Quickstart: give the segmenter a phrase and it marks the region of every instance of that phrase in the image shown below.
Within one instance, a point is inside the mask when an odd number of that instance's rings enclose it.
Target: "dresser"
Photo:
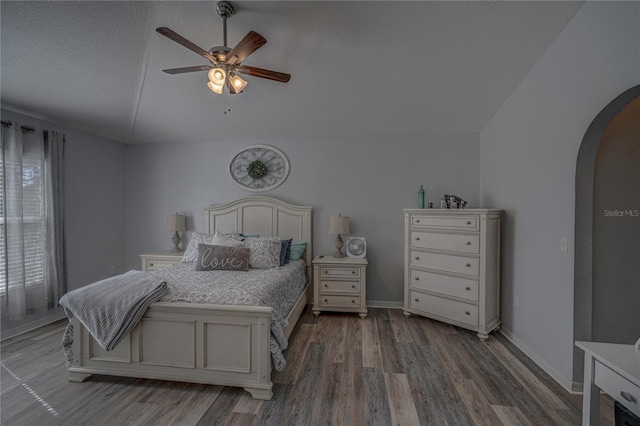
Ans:
[[[361,258],[335,258],[331,256],[318,256],[312,261],[314,273],[314,303],[312,311],[316,317],[323,311],[357,312],[363,320],[367,316],[366,297],[366,270],[368,263],[367,259]]]
[[[142,271],[150,271],[162,269],[166,268],[178,262],[182,259],[184,252],[158,251],[159,252],[154,252],[142,254],[140,256],[142,264]]]
[[[406,316],[417,314],[475,331],[482,340],[487,339],[490,332],[500,328],[500,234],[502,210],[492,209],[404,209],[404,304],[403,311]]]

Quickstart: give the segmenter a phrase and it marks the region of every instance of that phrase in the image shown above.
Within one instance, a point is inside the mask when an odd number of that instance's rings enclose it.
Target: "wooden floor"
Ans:
[[[273,372],[274,398],[270,401],[253,401],[247,392],[234,388],[127,378],[93,376],[83,383],[68,383],[60,344],[65,320],[3,342],[2,358],[0,422],[3,426],[32,425],[320,425],[580,425],[581,396],[568,394],[499,333],[495,333],[483,344],[474,333],[420,317],[405,318],[399,309],[371,309],[365,321],[353,314],[322,314],[316,319],[307,308],[295,329],[285,355],[289,364],[283,372]],[[601,425],[613,425],[613,406],[610,398],[601,396]]]

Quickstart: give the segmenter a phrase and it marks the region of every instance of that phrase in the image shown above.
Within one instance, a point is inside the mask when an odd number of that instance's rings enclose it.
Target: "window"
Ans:
[[[22,285],[23,275],[25,286],[30,287],[44,284],[45,269],[45,232],[46,220],[44,200],[44,160],[40,151],[27,149],[23,153],[22,162],[8,162],[4,165],[0,161],[0,188],[5,188],[5,183],[22,186],[22,192],[3,191],[0,204],[0,294],[4,293],[8,287],[18,286]],[[24,260],[23,273],[8,274],[7,267],[13,268],[22,268],[22,256],[6,256],[7,251],[11,253],[17,250],[23,250]],[[15,212],[7,211],[8,201],[12,203],[19,203],[22,197],[22,211]],[[15,173],[19,176],[20,167],[22,171],[22,182],[11,183],[7,173]],[[7,227],[22,227],[22,232],[10,232],[7,238]],[[5,197],[15,197],[9,201]],[[22,249],[22,239],[24,239],[24,248]],[[29,148],[27,143],[24,148]]]

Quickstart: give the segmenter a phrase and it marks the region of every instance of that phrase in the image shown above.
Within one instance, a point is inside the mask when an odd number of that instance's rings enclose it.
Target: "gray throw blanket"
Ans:
[[[113,349],[133,328],[144,314],[150,304],[160,300],[168,293],[167,283],[155,276],[146,272],[133,270],[126,273],[105,279],[65,294],[60,301],[70,321],[64,336],[63,341],[68,368],[73,358],[72,351],[73,335],[72,320],[75,316],[92,335],[102,348],[108,351]]]

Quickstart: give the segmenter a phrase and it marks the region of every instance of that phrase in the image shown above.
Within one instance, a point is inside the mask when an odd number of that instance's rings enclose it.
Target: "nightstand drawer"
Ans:
[[[166,260],[150,260],[146,262],[146,271],[158,270],[167,268],[173,265],[178,262]]]
[[[343,292],[348,292],[352,293],[355,292],[360,293],[360,281],[358,280],[349,281],[333,280],[320,280],[320,293]]]
[[[350,277],[360,279],[360,268],[356,267],[340,267],[342,268],[334,267],[320,267],[320,277],[323,278],[333,277],[340,278],[345,278]]]
[[[469,279],[460,277],[416,270],[410,270],[410,287],[431,291],[474,301],[478,301],[478,279]]]
[[[442,317],[474,326],[478,326],[478,309],[476,305],[457,301],[417,292],[411,290],[409,303],[410,307]]]
[[[412,250],[410,252],[410,262],[411,266],[415,266],[463,274],[474,276],[478,276],[479,270],[479,259],[475,257],[448,255],[433,253],[428,253]]]
[[[471,253],[475,254],[479,253],[479,236],[476,234],[457,234],[435,233],[417,231],[413,231],[411,234],[411,246],[431,249],[446,250],[467,253]]]
[[[426,216],[416,215],[412,215],[412,220],[411,225],[414,227],[422,227],[422,226],[434,228],[466,230],[479,230],[479,223],[478,216],[473,215],[465,216],[464,215],[458,216],[438,216],[432,215]]]
[[[594,377],[593,381],[595,385],[611,396],[635,414],[640,416],[640,388],[608,367],[596,360],[595,365]]]
[[[322,307],[351,307],[356,308],[360,306],[360,297],[356,295],[354,296],[325,295],[320,295],[319,305]]]

